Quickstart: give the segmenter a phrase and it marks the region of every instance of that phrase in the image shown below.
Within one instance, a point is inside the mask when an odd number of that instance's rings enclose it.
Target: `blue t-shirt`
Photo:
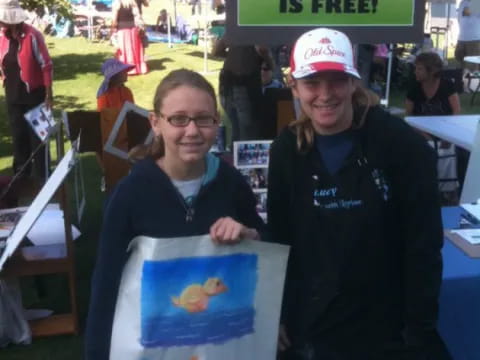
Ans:
[[[344,161],[350,153],[353,147],[353,133],[350,129],[345,131],[331,135],[315,135],[315,147],[320,154],[327,170],[331,175],[335,174],[341,168]]]

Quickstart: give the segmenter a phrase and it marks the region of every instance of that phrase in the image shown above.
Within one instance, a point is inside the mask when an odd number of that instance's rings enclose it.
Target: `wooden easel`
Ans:
[[[106,187],[107,191],[111,190],[120,179],[128,174],[131,164],[126,161],[104,151],[103,148],[108,138],[120,111],[117,109],[106,109],[101,112],[93,111],[76,111],[67,113],[66,116],[69,128],[69,136],[71,141],[76,140],[81,131],[81,136],[79,152],[95,152],[101,155],[105,173]],[[143,143],[147,137],[150,130],[149,120],[133,112],[127,114],[126,118],[119,131],[115,146],[125,151],[129,151],[135,146]]]
[[[68,200],[68,193],[67,186],[64,181],[59,188],[56,195],[64,216],[64,225],[66,254],[64,258],[26,260],[19,250],[7,261],[3,270],[0,274],[3,277],[18,277],[51,274],[65,274],[68,278],[71,309],[69,313],[54,315],[43,319],[31,321],[30,325],[33,337],[39,337],[66,334],[78,334],[78,318],[76,294],[75,264],[74,255],[74,248],[71,223],[71,209]],[[64,157],[64,148],[62,124],[59,124],[56,140],[58,160]]]

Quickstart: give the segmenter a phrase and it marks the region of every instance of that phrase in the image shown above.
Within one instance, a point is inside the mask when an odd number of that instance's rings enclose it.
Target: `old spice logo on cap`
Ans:
[[[319,42],[321,44],[330,44],[331,42],[331,40],[329,38],[325,37],[326,38],[322,38]]]
[[[329,46],[323,46],[315,48],[307,48],[305,52],[304,58],[307,60],[313,57],[320,56],[335,56],[344,58],[346,54],[342,51],[337,49],[332,45],[327,45]]]

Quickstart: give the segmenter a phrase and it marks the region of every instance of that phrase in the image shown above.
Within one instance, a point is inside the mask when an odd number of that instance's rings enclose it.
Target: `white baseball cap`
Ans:
[[[291,74],[293,78],[298,79],[303,78],[322,71],[340,71],[351,75],[359,79],[361,78],[355,66],[354,61],[352,44],[347,36],[343,33],[336,30],[325,28],[318,28],[307,32],[300,36],[296,42],[290,58]]]
[[[20,4],[18,0],[0,0],[0,22],[7,24],[19,24],[23,22],[28,19],[27,13],[23,9]]]

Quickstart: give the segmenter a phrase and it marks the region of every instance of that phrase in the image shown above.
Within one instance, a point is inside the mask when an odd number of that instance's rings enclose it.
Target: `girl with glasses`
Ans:
[[[119,183],[107,202],[92,287],[92,294],[86,334],[86,359],[109,359],[112,326],[122,270],[129,256],[128,244],[135,237],[141,235],[159,238],[179,237],[209,234],[214,242],[220,244],[233,244],[245,238],[258,239],[263,223],[256,211],[255,197],[243,177],[238,171],[210,153],[209,150],[215,140],[219,119],[215,93],[211,85],[198,73],[184,69],[171,72],[158,85],[154,99],[154,110],[149,116],[155,139],[152,144],[135,152],[136,161],[130,174]]]

